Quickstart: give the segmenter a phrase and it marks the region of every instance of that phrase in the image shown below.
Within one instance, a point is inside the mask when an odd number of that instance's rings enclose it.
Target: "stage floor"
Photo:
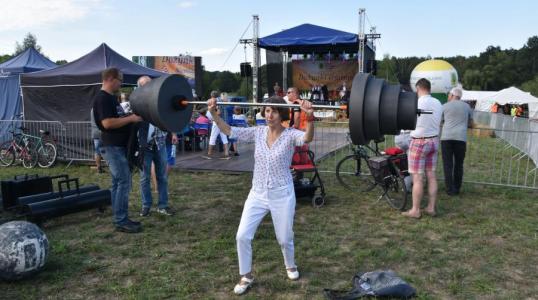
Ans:
[[[254,152],[254,144],[243,144],[239,143],[238,148],[240,156],[234,156],[228,160],[218,159],[223,156],[223,152],[217,152],[217,158],[211,160],[204,158],[208,151],[189,151],[179,152],[176,158],[176,168],[188,170],[242,172],[253,172],[254,162],[253,156]],[[315,129],[314,141],[310,144],[310,148],[315,154],[317,160],[338,149],[348,144],[346,137],[348,130],[347,128],[323,127]]]

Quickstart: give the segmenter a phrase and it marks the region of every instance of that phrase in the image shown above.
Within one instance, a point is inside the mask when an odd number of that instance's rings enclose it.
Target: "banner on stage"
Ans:
[[[185,55],[179,56],[134,56],[133,59],[134,62],[140,65],[150,68],[163,72],[171,74],[178,74],[184,76],[192,87],[195,88],[195,60],[193,56]]]
[[[292,63],[292,69],[293,85],[301,91],[305,90],[309,90],[314,86],[321,86],[326,85],[329,90],[339,90],[345,81],[347,89],[351,88],[353,79],[358,70],[358,66],[357,61],[342,61],[338,60],[326,61],[294,60]]]

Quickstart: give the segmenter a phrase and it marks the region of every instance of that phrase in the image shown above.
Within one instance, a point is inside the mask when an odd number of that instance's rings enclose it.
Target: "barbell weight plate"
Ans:
[[[363,109],[364,118],[363,122],[364,126],[364,135],[367,140],[376,139],[383,135],[380,131],[380,125],[381,119],[380,108],[381,96],[384,83],[384,80],[378,79],[371,77],[369,80],[366,88]]]
[[[353,80],[349,101],[348,105],[349,115],[349,127],[350,137],[353,144],[358,145],[362,145],[367,143],[367,140],[364,135],[363,111],[365,92],[366,88],[370,75],[365,73],[357,73]]]
[[[411,130],[415,129],[417,120],[417,111],[418,107],[417,94],[413,92],[407,92],[403,91],[399,93],[398,102],[398,130],[404,129],[405,130]]]
[[[398,107],[400,88],[398,85],[392,85],[385,83],[382,94],[380,100],[380,119],[379,124],[380,128],[380,132],[385,135],[388,134],[390,135],[399,133],[398,126]]]
[[[193,107],[192,105],[181,106],[179,102],[182,100],[193,101],[192,89],[185,78],[176,74],[170,74],[154,79],[145,85],[134,90],[130,97],[130,104],[134,113],[141,116],[144,120],[149,122],[161,129],[170,132],[180,132],[188,125],[191,119]]]

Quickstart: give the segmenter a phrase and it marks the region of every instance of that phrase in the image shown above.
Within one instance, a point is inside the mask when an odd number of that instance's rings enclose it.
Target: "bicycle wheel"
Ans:
[[[366,192],[372,190],[375,186],[375,181],[368,166],[366,159],[356,154],[352,154],[345,157],[339,162],[336,168],[336,177],[340,184],[350,191],[355,192]]]
[[[15,150],[12,146],[11,140],[3,143],[0,147],[0,166],[6,167],[11,166],[15,162],[16,156]]]
[[[39,155],[35,147],[26,147],[26,148],[22,150],[21,155],[20,153],[23,167],[30,169],[30,168],[34,168],[37,164]]]
[[[57,153],[55,145],[51,143],[47,142],[46,141],[38,150],[38,162],[39,167],[44,168],[48,168],[52,166],[55,162],[57,157]]]
[[[406,185],[403,177],[394,175],[392,175],[386,179],[386,184],[385,199],[391,207],[400,210],[404,210],[407,203],[408,197],[408,193]]]

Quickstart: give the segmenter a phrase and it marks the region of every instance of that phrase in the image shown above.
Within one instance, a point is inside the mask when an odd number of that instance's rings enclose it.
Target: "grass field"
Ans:
[[[286,279],[282,256],[269,217],[261,224],[254,241],[254,273],[257,282],[243,299],[322,299],[322,288],[351,289],[351,279],[356,272],[383,269],[393,269],[417,289],[419,299],[531,299],[538,294],[538,222],[536,215],[538,204],[536,192],[500,188],[465,185],[462,196],[450,198],[440,191],[439,216],[435,218],[424,217],[420,220],[412,220],[402,217],[385,203],[375,201],[378,191],[366,194],[351,194],[332,182],[329,174],[323,174],[327,182],[327,205],[320,209],[313,209],[309,200],[298,203],[295,222],[296,259],[302,276],[296,283]],[[104,214],[88,211],[52,220],[43,225],[51,244],[51,252],[45,270],[35,277],[18,282],[0,283],[0,299],[218,299],[236,298],[231,291],[239,276],[234,239],[243,204],[250,187],[251,174],[238,175],[217,173],[186,173],[175,170],[170,174],[170,199],[178,214],[170,218],[153,214],[144,220],[144,233],[132,235],[113,232],[109,208]],[[103,187],[109,187],[109,174],[98,175],[87,166],[72,166],[67,170],[72,177],[79,177],[83,183],[97,183]],[[134,175],[130,206],[131,215],[135,216],[140,208],[138,175]],[[1,179],[28,171],[18,167],[2,169]],[[36,173],[57,174],[65,172],[60,165],[50,170],[31,170]],[[0,223],[12,217],[2,213]]]

